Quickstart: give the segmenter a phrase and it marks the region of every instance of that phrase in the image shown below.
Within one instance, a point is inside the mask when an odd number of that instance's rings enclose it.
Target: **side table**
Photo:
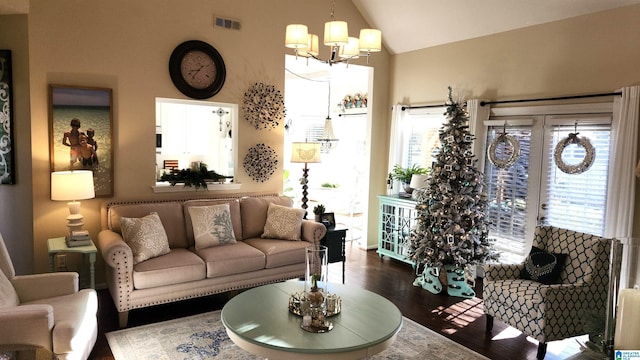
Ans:
[[[328,250],[328,263],[342,262],[342,283],[345,284],[345,265],[346,261],[345,250],[345,245],[347,228],[336,228],[332,229],[327,229],[326,235],[321,241],[321,245],[327,246]]]
[[[82,269],[80,272],[81,280],[83,271],[87,266],[87,256],[89,261],[88,268],[89,266],[89,287],[95,289],[95,264],[97,249],[92,240],[90,245],[74,247],[68,247],[65,240],[65,237],[60,237],[56,238],[52,238],[48,239],[47,244],[49,256],[49,268],[50,272],[54,272],[54,265],[55,255],[58,253],[78,253],[82,254]],[[87,275],[85,271],[84,278],[86,283]]]

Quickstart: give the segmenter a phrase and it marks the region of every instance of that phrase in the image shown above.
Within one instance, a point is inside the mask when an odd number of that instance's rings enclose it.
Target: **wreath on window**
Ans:
[[[497,168],[502,169],[506,169],[512,166],[516,162],[519,157],[520,153],[520,145],[518,140],[513,136],[507,134],[504,132],[495,137],[491,142],[487,151],[488,157],[491,164]],[[506,158],[500,158],[496,153],[497,147],[501,144],[505,144],[511,147],[512,150],[510,155]]]
[[[574,133],[571,133],[565,138],[559,141],[556,145],[554,153],[554,161],[557,167],[563,172],[569,174],[579,174],[588,170],[594,162],[595,156],[595,149],[588,138],[584,137],[578,137],[578,132]],[[584,149],[585,155],[581,162],[574,165],[570,165],[564,162],[562,155],[565,149],[572,144],[574,144]]]
[[[276,170],[278,162],[276,151],[267,145],[260,143],[250,148],[244,159],[243,166],[248,175],[256,182],[266,182]]]
[[[254,127],[259,130],[264,129],[270,130],[277,127],[284,118],[285,114],[284,98],[281,92],[275,86],[262,83],[254,83],[244,94],[242,109],[246,120]]]

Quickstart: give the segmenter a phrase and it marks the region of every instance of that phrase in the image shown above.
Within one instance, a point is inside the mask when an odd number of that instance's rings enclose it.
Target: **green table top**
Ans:
[[[264,348],[285,352],[308,354],[337,354],[357,351],[370,348],[393,339],[402,326],[402,314],[395,305],[383,297],[367,290],[329,282],[329,292],[338,295],[342,300],[342,312],[328,319],[335,325],[331,331],[324,333],[313,333],[305,331],[300,327],[302,318],[288,311],[288,301],[290,294],[303,291],[303,283],[298,281],[289,281],[257,287],[243,292],[231,299],[223,308],[221,318],[225,328],[248,343]]]
[[[65,237],[59,237],[57,238],[50,238],[47,242],[48,252],[52,254],[54,253],[61,252],[89,253],[94,253],[98,251],[92,240],[90,245],[73,247],[67,247]]]

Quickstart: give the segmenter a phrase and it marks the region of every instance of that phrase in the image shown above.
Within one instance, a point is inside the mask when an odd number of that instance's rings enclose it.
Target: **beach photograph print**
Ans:
[[[93,88],[55,85],[50,85],[49,90],[50,144],[51,171],[86,170],[93,170],[95,193],[96,197],[108,197],[113,195],[112,124],[112,90],[107,88]]]

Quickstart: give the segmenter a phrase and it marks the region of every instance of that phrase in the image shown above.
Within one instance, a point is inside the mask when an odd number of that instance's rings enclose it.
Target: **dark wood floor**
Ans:
[[[481,291],[481,280],[476,285],[477,298],[465,299],[443,295],[434,295],[423,289],[412,285],[415,275],[411,265],[385,257],[381,260],[375,250],[365,251],[358,248],[357,244],[347,244],[346,284],[361,287],[381,295],[395,303],[403,315],[491,359],[535,359],[537,343],[497,320],[491,334],[485,334],[485,319],[482,308]],[[228,298],[226,294],[213,296],[132,311],[129,317],[129,327],[181,317],[198,313],[221,309]],[[104,333],[117,330],[117,313],[107,290],[99,290],[99,332],[98,339],[90,358],[95,359],[113,359]],[[575,338],[560,342],[553,342],[549,345],[546,360],[566,359],[579,350]],[[330,282],[341,282],[341,263],[330,264]]]

